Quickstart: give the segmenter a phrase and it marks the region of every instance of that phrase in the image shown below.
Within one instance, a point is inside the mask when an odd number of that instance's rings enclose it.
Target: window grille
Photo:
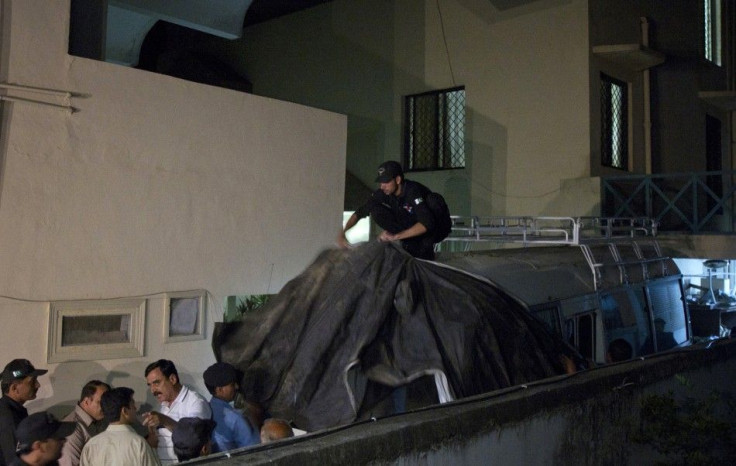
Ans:
[[[409,171],[448,169],[465,167],[465,92],[464,87],[449,89],[408,96],[405,100],[405,146],[406,166]]]
[[[706,59],[719,66],[722,66],[721,54],[722,56],[721,45],[721,0],[703,0],[704,10],[704,54]]]
[[[602,165],[622,169],[628,169],[628,87],[626,83],[614,79],[602,73],[601,78],[601,145]]]

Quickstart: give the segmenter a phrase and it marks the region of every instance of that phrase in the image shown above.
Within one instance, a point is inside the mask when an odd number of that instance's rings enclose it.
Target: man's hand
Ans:
[[[346,249],[351,247],[351,245],[347,239],[345,233],[345,231],[341,230],[336,242],[339,248]]]
[[[385,231],[382,231],[378,238],[379,241],[384,242],[388,242],[395,241],[399,239],[396,235],[384,230]]]
[[[173,430],[176,425],[176,421],[167,416],[155,411],[151,411],[143,415],[142,425],[151,429],[155,429],[159,427],[163,427],[173,432]]]

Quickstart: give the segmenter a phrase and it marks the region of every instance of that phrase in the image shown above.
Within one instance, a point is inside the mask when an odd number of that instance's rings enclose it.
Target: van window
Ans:
[[[619,338],[626,340],[634,350],[633,356],[638,356],[637,352],[649,335],[649,321],[646,311],[646,301],[643,289],[639,288],[626,287],[601,294],[600,305],[607,344]]]
[[[657,351],[667,350],[687,342],[689,338],[687,328],[682,289],[678,280],[664,283],[660,283],[647,287],[651,317],[651,330],[654,336],[647,339],[641,349],[640,354],[647,354]]]
[[[575,316],[565,320],[565,337],[567,341],[579,351],[581,355],[587,359],[594,359],[595,343],[595,313],[588,313]]]

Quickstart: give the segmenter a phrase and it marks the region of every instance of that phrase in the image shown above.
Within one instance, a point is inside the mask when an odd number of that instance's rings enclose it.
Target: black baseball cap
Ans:
[[[203,374],[203,377],[205,384],[211,387],[223,387],[231,383],[239,381],[238,373],[235,367],[228,363],[222,362],[217,362],[206,369]]]
[[[185,417],[178,420],[176,425],[172,433],[172,441],[175,446],[180,449],[187,449],[196,446],[204,445],[211,437],[212,432],[216,425],[216,421],[209,419],[204,419],[193,417]]]
[[[11,382],[16,380],[23,379],[29,376],[39,376],[47,373],[49,371],[42,369],[35,369],[35,368],[28,359],[15,359],[6,365],[2,373],[2,382]]]
[[[43,441],[51,438],[60,439],[65,438],[73,433],[76,427],[76,422],[61,422],[50,413],[45,411],[32,414],[25,418],[19,423],[15,433],[17,442],[16,452],[26,450],[36,441]]]
[[[394,161],[388,161],[381,164],[378,168],[378,175],[375,180],[377,182],[384,183],[389,181],[393,179],[397,176],[403,176],[403,170],[401,166],[398,162]]]

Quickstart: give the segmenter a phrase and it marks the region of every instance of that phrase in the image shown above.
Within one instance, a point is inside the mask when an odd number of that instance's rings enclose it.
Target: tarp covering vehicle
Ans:
[[[291,420],[300,429],[312,431],[352,422],[393,388],[403,386],[424,375],[444,375],[452,398],[461,398],[565,373],[565,358],[583,364],[577,352],[514,300],[485,279],[441,264],[415,259],[393,244],[371,242],[349,250],[326,250],[300,275],[292,280],[258,312],[246,313],[240,323],[217,323],[212,345],[217,359],[234,364],[243,374],[241,389],[247,399],[260,403],[271,415]],[[358,396],[348,381],[348,371],[356,367],[369,382]]]

